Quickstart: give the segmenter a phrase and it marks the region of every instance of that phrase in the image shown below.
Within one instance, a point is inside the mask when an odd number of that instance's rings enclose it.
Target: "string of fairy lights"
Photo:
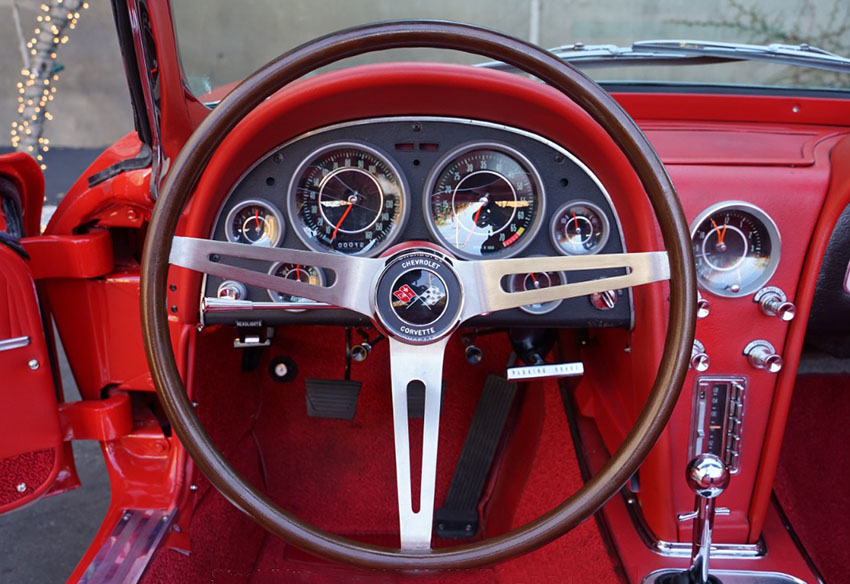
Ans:
[[[12,123],[11,134],[11,144],[16,150],[26,152],[33,156],[45,170],[44,155],[49,149],[49,140],[43,136],[43,123],[54,119],[48,110],[48,103],[53,101],[60,68],[56,63],[57,51],[59,46],[68,42],[67,30],[74,30],[80,17],[80,12],[88,8],[90,4],[83,0],[54,0],[49,3],[41,4],[36,20],[36,26],[32,37],[26,44],[28,60],[21,72],[23,79],[17,83],[18,95],[18,119]]]

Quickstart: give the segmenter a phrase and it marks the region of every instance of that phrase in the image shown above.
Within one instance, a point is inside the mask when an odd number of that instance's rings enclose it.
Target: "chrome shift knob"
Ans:
[[[708,453],[698,455],[691,460],[686,469],[686,480],[689,487],[695,494],[703,498],[712,499],[723,493],[728,486],[730,478],[730,474],[727,466],[718,456]]]

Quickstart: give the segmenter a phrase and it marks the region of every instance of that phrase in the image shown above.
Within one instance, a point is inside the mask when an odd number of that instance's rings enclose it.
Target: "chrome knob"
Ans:
[[[690,366],[697,372],[703,372],[707,371],[710,365],[710,359],[708,355],[705,351],[704,345],[699,341],[695,339],[693,344],[690,362]]]
[[[787,297],[783,291],[776,287],[771,286],[763,288],[756,293],[753,300],[758,303],[761,310],[766,316],[776,316],[781,320],[787,322],[793,320],[796,315],[796,307],[794,303],[787,301]]]
[[[605,311],[613,309],[617,303],[617,293],[613,290],[609,290],[597,293],[590,294],[590,302],[596,309]]]
[[[701,294],[697,291],[697,318],[706,318],[710,313],[711,309],[711,305],[709,301],[703,298]]]
[[[351,355],[352,359],[356,362],[361,362],[365,361],[368,357],[372,349],[372,345],[368,342],[363,341],[363,343],[353,346],[351,350]]]
[[[724,492],[728,486],[731,476],[728,467],[718,456],[708,453],[702,453],[693,458],[686,467],[686,479],[688,486],[697,496],[707,499],[714,499]]]
[[[217,290],[217,297],[221,299],[236,300],[241,300],[247,298],[247,290],[244,284],[231,280],[227,280],[220,284]]]
[[[750,363],[754,368],[763,369],[771,373],[777,373],[782,369],[783,363],[783,359],[776,351],[772,344],[765,340],[756,340],[749,343],[745,348],[743,353],[748,359]]]

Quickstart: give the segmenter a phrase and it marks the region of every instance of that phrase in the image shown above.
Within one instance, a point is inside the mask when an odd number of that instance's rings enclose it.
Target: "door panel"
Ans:
[[[44,191],[40,173],[31,158],[18,155],[0,156],[0,176],[3,180],[0,196],[0,229],[6,237],[0,240],[0,513],[13,509],[36,499],[51,487],[62,463],[63,443],[57,403],[57,390],[54,383],[37,294],[31,270],[16,240],[23,232],[37,227],[37,223],[28,219],[40,208],[32,209],[31,200],[39,201]]]

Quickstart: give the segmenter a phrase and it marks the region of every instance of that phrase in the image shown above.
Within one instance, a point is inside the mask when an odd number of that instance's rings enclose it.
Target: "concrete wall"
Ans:
[[[172,0],[178,25],[183,25],[183,62],[188,71],[201,70],[200,63],[214,62],[215,77],[195,77],[192,81],[199,88],[232,80],[289,48],[321,34],[369,20],[399,18],[454,18],[500,29],[549,47],[576,41],[625,44],[632,40],[657,37],[662,25],[666,37],[761,41],[756,34],[727,27],[700,26],[692,23],[737,19],[740,26],[747,26],[746,9],[735,8],[736,4],[756,5],[776,34],[796,27],[802,36],[816,40],[821,31],[850,20],[850,3],[845,0],[701,0],[636,0],[615,2],[608,0],[514,0],[510,2],[487,0],[352,0],[332,2],[317,0]],[[69,33],[70,41],[61,47],[58,60],[66,67],[57,83],[57,96],[50,109],[56,119],[47,123],[45,134],[54,146],[101,146],[132,130],[131,112],[109,1],[89,0],[91,7],[84,12],[77,28]],[[12,9],[13,0],[0,0],[0,144],[8,144],[8,130],[15,115],[17,84],[22,62]],[[17,0],[26,41],[33,30],[38,1]],[[731,68],[698,71],[699,77],[729,80]],[[400,51],[385,54],[383,58],[417,58],[423,54]],[[245,22],[253,22],[250,34],[228,32],[243,28]],[[740,72],[740,81],[751,80],[752,68]],[[756,70],[767,81],[771,75],[769,67]],[[633,74],[636,70],[617,70],[622,78]],[[449,59],[470,61],[469,56],[449,55]],[[662,79],[670,69],[657,71]],[[211,36],[210,31],[225,31]]]

